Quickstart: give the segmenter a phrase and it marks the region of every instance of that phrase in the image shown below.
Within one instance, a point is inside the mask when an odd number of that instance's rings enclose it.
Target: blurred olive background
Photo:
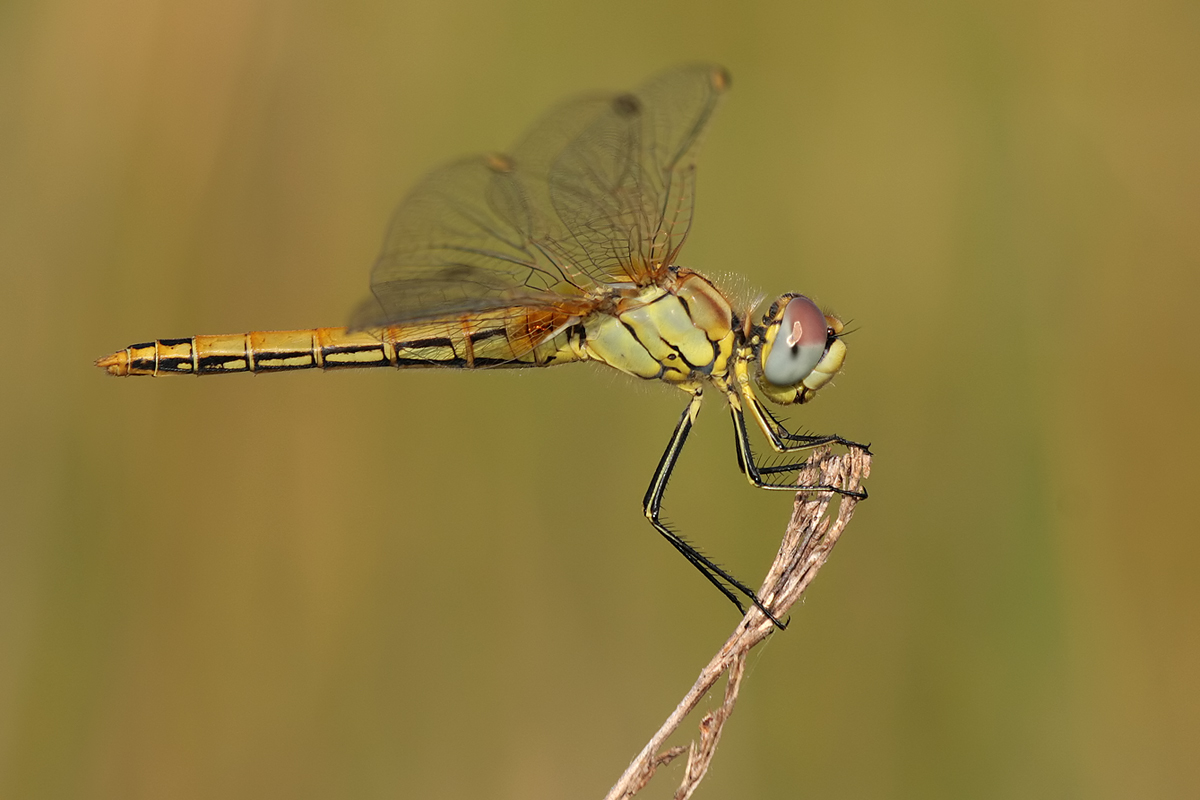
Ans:
[[[584,366],[520,373],[369,372],[117,381],[92,368],[94,358],[146,338],[341,324],[360,297],[391,208],[424,171],[457,155],[506,147],[550,103],[584,89],[629,87],[677,61],[718,60],[735,82],[705,144],[696,222],[682,264],[742,274],[766,294],[803,290],[854,322],[845,375],[791,421],[875,443],[872,494],[787,631],[759,650],[702,797],[1188,798],[1200,795],[1200,530],[1194,514],[1200,369],[1195,319],[1200,270],[1200,12],[1189,2],[745,3],[339,2],[59,0],[0,4],[0,305],[5,333],[0,430],[0,796],[15,798],[601,797],[734,625],[737,614],[640,518],[640,499],[685,397]],[[667,496],[667,516],[704,548],[755,585],[770,561],[790,510],[789,498],[756,492],[737,474],[726,412],[712,399]],[[670,797],[676,765],[645,796]]]

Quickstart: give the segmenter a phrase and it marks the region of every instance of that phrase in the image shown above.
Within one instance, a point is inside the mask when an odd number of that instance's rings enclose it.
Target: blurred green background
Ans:
[[[0,796],[15,798],[601,797],[737,621],[732,608],[645,525],[638,503],[685,398],[586,366],[517,373],[373,372],[116,381],[90,366],[93,358],[146,338],[341,324],[359,299],[392,206],[427,169],[462,154],[503,148],[556,99],[590,88],[626,88],[676,61],[718,60],[735,82],[705,144],[696,222],[682,264],[743,274],[765,293],[802,290],[855,322],[845,374],[792,421],[875,443],[872,494],[786,632],[759,649],[702,797],[1104,798],[1200,796],[1200,528],[1195,521],[1200,263],[1200,12],[1191,2],[862,2],[762,3],[351,2],[10,0],[0,6],[0,311],[6,334],[0,408]],[[667,515],[699,544],[755,585],[771,559],[790,509],[789,498],[755,492],[737,473],[725,411],[709,403],[667,498]],[[675,766],[645,796],[670,797]]]

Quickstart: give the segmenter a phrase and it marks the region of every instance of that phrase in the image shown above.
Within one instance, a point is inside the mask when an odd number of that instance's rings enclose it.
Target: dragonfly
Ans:
[[[795,492],[803,454],[826,444],[868,449],[840,436],[792,432],[759,398],[784,406],[807,403],[840,372],[846,355],[844,322],[803,294],[784,293],[753,322],[754,302],[742,308],[703,273],[676,263],[693,220],[698,150],[705,131],[730,83],[729,73],[718,65],[693,63],[658,74],[630,93],[581,95],[551,108],[507,154],[491,153],[455,161],[428,174],[397,206],[370,277],[371,296],[354,311],[349,326],[161,339],[129,346],[95,362],[114,376],[207,375],[369,367],[483,369],[545,367],[574,362],[597,362],[646,381],[664,381],[690,397],[654,472],[641,505],[652,527],[744,614],[746,599],[776,624],[783,626],[750,588],[663,522],[662,507],[666,487],[709,388],[725,397],[733,422],[738,466],[754,487]],[[778,455],[768,465],[752,451],[746,414]],[[823,484],[798,487],[864,498],[866,493]]]

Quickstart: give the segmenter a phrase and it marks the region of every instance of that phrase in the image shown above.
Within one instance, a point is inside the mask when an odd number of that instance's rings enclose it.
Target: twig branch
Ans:
[[[681,785],[675,795],[676,800],[689,799],[708,770],[725,722],[732,713],[744,672],[747,652],[770,635],[775,625],[756,607],[751,607],[737,628],[700,674],[695,683],[606,796],[606,800],[624,800],[636,794],[650,781],[658,767],[683,754],[685,747],[675,747],[660,752],[663,745],[723,674],[728,673],[723,704],[700,719],[700,739],[687,746],[688,759]],[[829,555],[852,516],[857,499],[841,496],[834,519],[827,516],[833,492],[798,491],[794,510],[776,558],[758,594],[776,618],[783,618],[809,585]],[[849,491],[858,490],[870,471],[871,456],[858,448],[836,457],[826,447],[814,452],[799,475],[799,484],[836,486]]]

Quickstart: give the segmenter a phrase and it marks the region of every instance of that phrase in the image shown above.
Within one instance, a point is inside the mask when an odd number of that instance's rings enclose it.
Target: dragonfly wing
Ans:
[[[614,97],[592,123],[560,151],[547,173],[550,202],[566,234],[561,239],[574,245],[573,254],[589,275],[599,282],[630,281],[642,287],[659,281],[676,258],[690,228],[694,201],[695,169],[701,137],[730,79],[721,67],[700,64],[681,67],[654,77],[633,93]]]
[[[679,249],[690,225],[697,143],[729,79],[721,68],[700,65],[679,68],[652,79],[631,95],[579,97],[555,107],[527,133],[510,155],[479,156],[454,163],[430,173],[405,199],[395,213],[371,279],[372,297],[354,316],[353,327],[362,328],[507,308],[553,308],[560,312],[586,313],[610,284],[649,284],[660,277]]]
[[[559,299],[554,289],[562,281],[526,234],[501,217],[488,203],[489,187],[504,163],[497,156],[480,156],[449,164],[427,175],[402,202],[390,223],[383,250],[371,272],[372,295],[355,313],[351,326],[359,329],[518,306],[545,305]]]

